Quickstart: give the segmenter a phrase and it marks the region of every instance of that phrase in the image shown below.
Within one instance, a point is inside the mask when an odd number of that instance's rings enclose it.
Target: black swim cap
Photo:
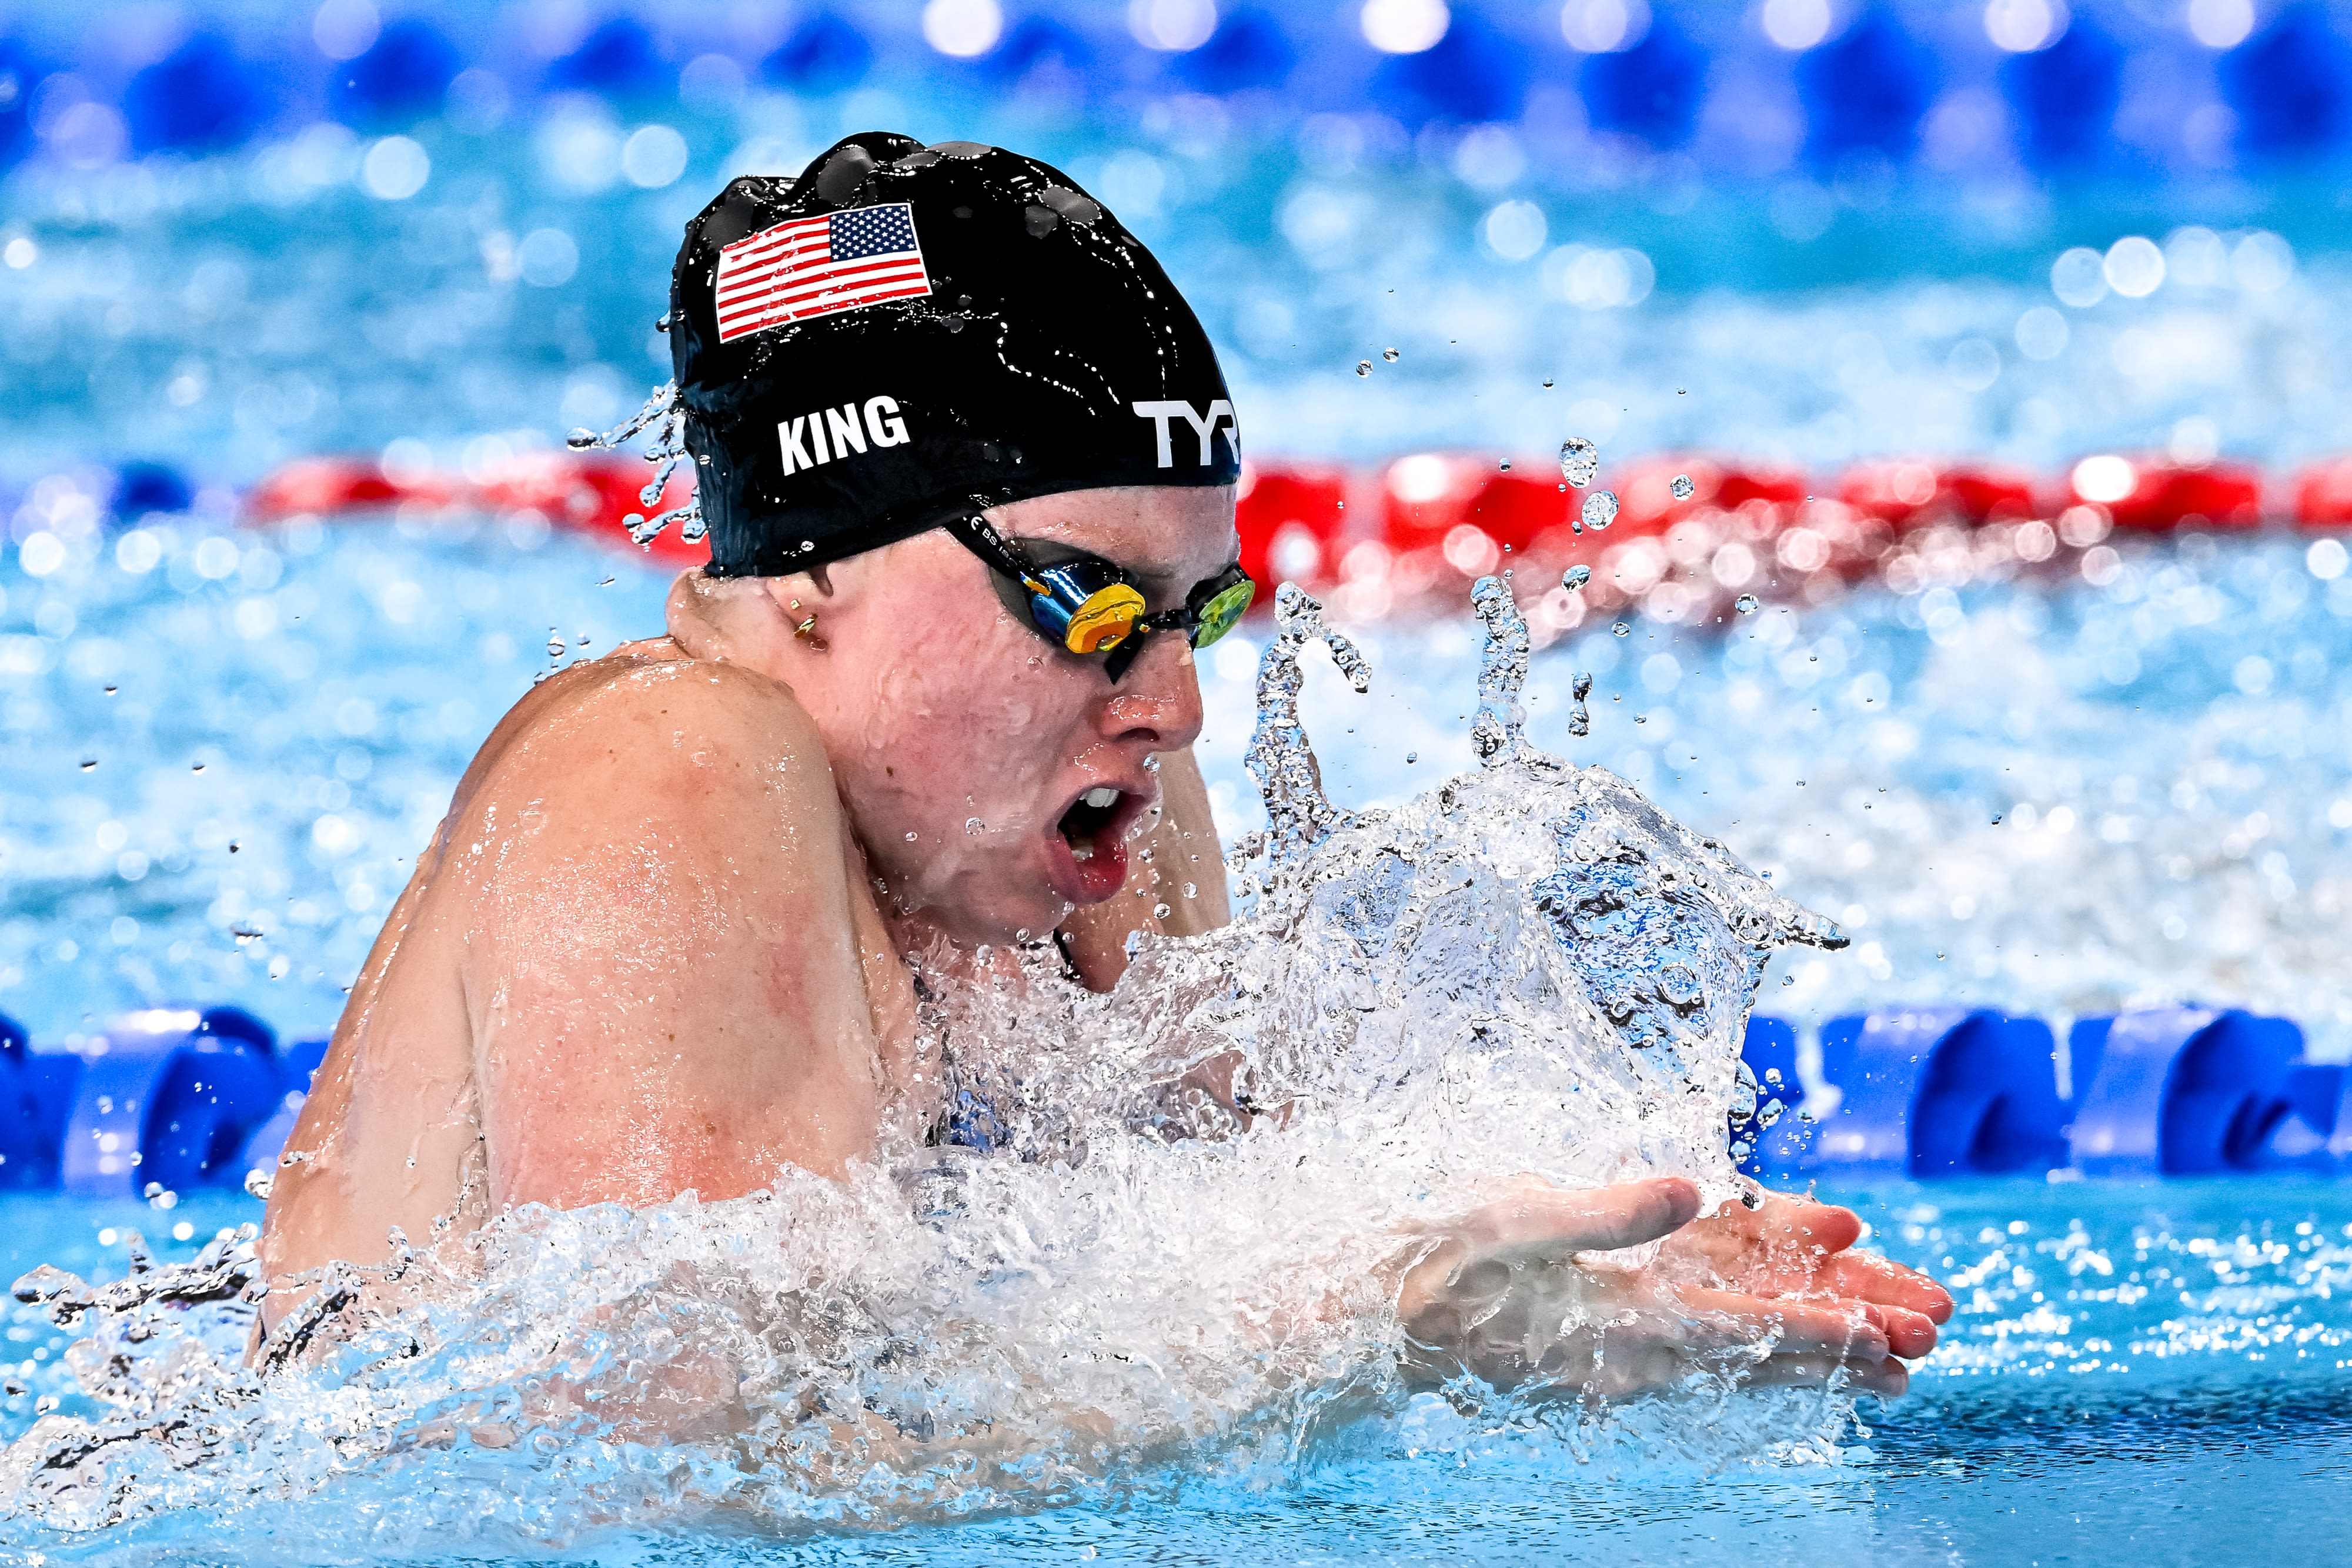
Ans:
[[[1197,319],[1144,246],[1058,170],[1011,152],[963,141],[927,149],[906,136],[868,131],[844,139],[795,179],[740,177],[689,225],[673,272],[670,328],[677,387],[716,576],[778,575],[857,554],[931,528],[955,513],[1054,492],[1112,486],[1222,486],[1239,476],[1238,429],[1215,354]]]

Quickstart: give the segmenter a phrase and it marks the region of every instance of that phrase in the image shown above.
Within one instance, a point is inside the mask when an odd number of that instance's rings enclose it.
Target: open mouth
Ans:
[[[1070,846],[1073,858],[1083,865],[1096,858],[1097,847],[1109,848],[1109,830],[1121,814],[1124,793],[1114,787],[1101,786],[1086,791],[1064,814],[1058,823],[1059,831]]]
[[[1127,836],[1149,803],[1148,798],[1112,785],[1097,785],[1087,789],[1070,804],[1055,823],[1056,831],[1049,837],[1052,883],[1063,897],[1078,905],[1097,904],[1115,895],[1125,883],[1128,869]]]

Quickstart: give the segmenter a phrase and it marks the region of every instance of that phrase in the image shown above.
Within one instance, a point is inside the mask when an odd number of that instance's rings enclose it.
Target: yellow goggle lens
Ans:
[[[1202,607],[1192,640],[1194,648],[1204,647],[1219,640],[1240,621],[1254,601],[1255,583],[1244,578],[1215,595]]]
[[[1126,584],[1112,584],[1091,594],[1074,614],[1064,632],[1064,644],[1070,652],[1084,655],[1110,651],[1126,639],[1145,612],[1145,601],[1139,592]]]

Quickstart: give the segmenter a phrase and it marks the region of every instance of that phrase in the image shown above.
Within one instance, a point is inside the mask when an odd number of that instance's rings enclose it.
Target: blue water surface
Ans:
[[[1873,1227],[1868,1242],[1951,1283],[1960,1310],[1903,1400],[1864,1402],[1863,1425],[1836,1454],[1763,1460],[1728,1446],[1627,1464],[1588,1460],[1539,1425],[1465,1432],[1429,1398],[1400,1422],[1353,1434],[1301,1470],[1278,1476],[1146,1475],[1124,1505],[845,1535],[742,1537],[721,1518],[681,1521],[688,1532],[600,1535],[589,1527],[564,1543],[478,1540],[449,1558],[400,1539],[398,1499],[346,1481],[251,1535],[239,1517],[176,1516],[79,1541],[0,1525],[0,1551],[105,1563],[592,1561],[616,1563],[1123,1562],[1151,1563],[1724,1563],[1786,1552],[1802,1560],[1876,1564],[2079,1563],[2250,1568],[2289,1552],[2324,1562],[2352,1521],[2344,1483],[2352,1477],[2352,1193],[2329,1183],[2232,1181],[2145,1186],[2032,1183],[1901,1184],[1823,1194],[1853,1203]],[[167,1259],[189,1254],[219,1228],[259,1219],[257,1202],[194,1194],[173,1210],[16,1197],[1,1199],[11,1270],[49,1260],[99,1278],[120,1274],[133,1228]],[[20,1435],[45,1396],[81,1408],[59,1359],[68,1337],[29,1310],[10,1306],[6,1333],[15,1364],[0,1435]]]

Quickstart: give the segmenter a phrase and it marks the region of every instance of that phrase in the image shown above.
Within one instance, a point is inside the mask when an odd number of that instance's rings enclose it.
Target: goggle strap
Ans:
[[[1033,570],[1014,556],[982,514],[976,511],[956,516],[945,526],[985,561],[1003,574],[1022,582],[1034,592],[1046,591],[1043,586],[1034,581]]]

